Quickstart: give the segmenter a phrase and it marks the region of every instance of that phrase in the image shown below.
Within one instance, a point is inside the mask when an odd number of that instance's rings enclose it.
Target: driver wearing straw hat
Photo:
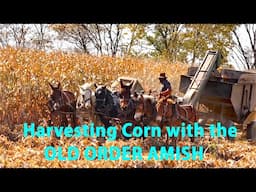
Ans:
[[[171,96],[172,90],[171,83],[168,81],[165,73],[160,73],[159,79],[160,83],[164,86],[161,89],[160,93],[159,98],[164,98],[162,97],[169,98]]]

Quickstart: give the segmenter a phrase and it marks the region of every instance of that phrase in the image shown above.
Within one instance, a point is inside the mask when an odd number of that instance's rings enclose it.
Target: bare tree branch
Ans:
[[[233,56],[234,54],[233,59],[236,61],[237,65],[237,66],[241,66],[242,65],[244,69],[247,68],[246,63],[246,62],[241,51],[242,50],[237,47],[234,47],[233,50]],[[238,60],[240,61],[237,61]]]
[[[246,55],[246,53],[243,48],[242,43],[241,45],[240,39],[236,31],[234,30],[232,31],[235,37],[238,44],[238,46],[241,52],[242,52],[242,56],[244,57],[244,60],[246,64],[247,69],[251,68],[250,67],[250,63],[249,65],[248,59]]]
[[[254,45],[251,34],[250,33],[249,26],[251,25],[246,24],[245,27],[246,30],[250,41],[250,45],[252,49],[253,51],[254,49]]]

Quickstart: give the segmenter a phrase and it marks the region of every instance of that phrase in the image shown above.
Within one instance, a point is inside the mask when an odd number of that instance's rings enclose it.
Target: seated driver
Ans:
[[[164,98],[170,98],[171,94],[172,94],[172,90],[171,83],[168,81],[165,73],[160,73],[159,80],[162,85],[163,85],[160,92],[159,99]]]

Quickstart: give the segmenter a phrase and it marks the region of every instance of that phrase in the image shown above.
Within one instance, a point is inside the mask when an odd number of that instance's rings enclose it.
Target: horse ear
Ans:
[[[129,84],[128,88],[131,89],[131,88],[133,84],[133,82]]]
[[[54,89],[53,85],[49,82],[48,83],[52,89]]]
[[[123,88],[124,87],[122,79],[120,80],[121,88]]]
[[[102,88],[105,89],[106,87],[106,85],[103,85]]]
[[[97,88],[98,87],[96,83],[94,83],[94,87]]]
[[[60,82],[58,82],[57,88],[60,89]]]
[[[85,89],[83,88],[84,87],[79,85],[79,88],[81,91],[85,91]]]

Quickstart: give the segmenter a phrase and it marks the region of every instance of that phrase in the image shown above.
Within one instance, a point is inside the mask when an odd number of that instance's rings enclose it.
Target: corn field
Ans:
[[[205,138],[199,141],[205,148],[204,161],[149,161],[145,160],[141,161],[87,161],[82,159],[75,161],[68,161],[64,162],[56,160],[52,161],[48,161],[44,159],[43,150],[47,145],[56,145],[66,147],[72,145],[76,146],[82,149],[89,145],[93,145],[97,147],[98,143],[86,138],[72,139],[63,138],[59,140],[52,138],[34,138],[28,137],[24,138],[22,132],[24,122],[28,123],[33,122],[36,124],[45,126],[49,116],[49,112],[47,108],[46,103],[51,91],[48,83],[61,82],[63,89],[71,91],[78,95],[79,85],[88,82],[92,82],[110,85],[115,80],[120,76],[125,76],[137,78],[146,91],[153,90],[158,91],[160,87],[158,76],[161,72],[165,72],[173,86],[174,94],[179,95],[178,88],[180,75],[186,73],[188,65],[181,63],[170,63],[163,61],[151,59],[98,57],[82,54],[75,54],[59,52],[53,52],[49,53],[33,50],[23,50],[15,49],[9,48],[0,49],[0,167],[29,167],[34,168],[41,167],[45,168],[54,167],[72,168],[76,167],[87,168],[109,168],[132,167],[180,167],[184,168],[199,167],[256,167],[256,148],[254,144],[238,138],[236,141],[231,142],[224,139],[209,139]],[[145,152],[150,145],[160,145],[149,139],[145,141],[138,139],[132,139],[128,141],[108,141],[103,145],[108,146],[122,146],[126,145],[135,146],[135,145],[142,146]],[[192,145],[187,141],[180,141],[179,145]],[[147,153],[142,155],[146,157]]]

